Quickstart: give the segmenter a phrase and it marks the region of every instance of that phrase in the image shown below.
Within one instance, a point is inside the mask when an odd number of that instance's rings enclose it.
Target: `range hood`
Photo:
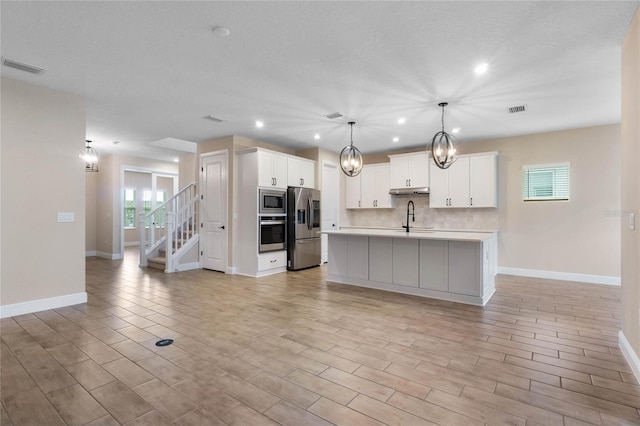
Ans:
[[[429,194],[429,187],[423,187],[409,188],[406,187],[402,188],[394,188],[389,190],[389,194],[394,195],[414,195],[412,194],[420,195],[424,194],[425,195]]]

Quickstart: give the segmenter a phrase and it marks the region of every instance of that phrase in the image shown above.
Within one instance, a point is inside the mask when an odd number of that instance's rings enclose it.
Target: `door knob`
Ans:
[[[225,227],[224,225],[217,228],[222,229],[223,229],[224,231]]]

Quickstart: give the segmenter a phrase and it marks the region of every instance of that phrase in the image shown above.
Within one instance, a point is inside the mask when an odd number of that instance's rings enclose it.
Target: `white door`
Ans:
[[[322,168],[321,208],[321,230],[338,230],[338,222],[339,198],[340,194],[338,165],[331,163],[323,163]],[[328,236],[322,233],[321,240],[321,262],[324,263],[328,261]]]
[[[227,188],[228,174],[228,155],[226,150],[212,155],[201,156],[201,196],[201,214],[202,230],[200,244],[202,268],[210,269],[225,272],[227,267],[228,235],[227,208],[228,202]]]

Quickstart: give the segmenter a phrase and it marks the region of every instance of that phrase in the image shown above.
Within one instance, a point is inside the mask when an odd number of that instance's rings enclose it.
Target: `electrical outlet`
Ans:
[[[58,222],[65,223],[74,222],[74,213],[72,212],[58,212],[57,216]]]
[[[629,226],[630,230],[635,230],[635,213],[630,213],[629,216]]]

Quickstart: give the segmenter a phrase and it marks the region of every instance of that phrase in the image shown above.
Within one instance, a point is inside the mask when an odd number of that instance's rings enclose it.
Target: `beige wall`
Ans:
[[[2,152],[0,174],[2,201],[2,237],[1,244],[2,260],[0,302],[2,306],[68,295],[85,294],[85,170],[79,155],[83,153],[85,144],[86,110],[84,100],[79,97],[9,79],[2,78],[1,83],[1,128]],[[76,220],[72,223],[57,223],[57,212],[73,212]]]
[[[96,234],[97,204],[97,191],[98,173],[91,172],[89,173],[85,172],[86,186],[85,194],[86,198],[85,217],[85,250],[87,255],[95,255],[97,247]]]
[[[416,225],[433,226],[437,228],[500,229],[498,266],[502,267],[620,278],[620,125],[610,125],[461,144],[458,151],[462,154],[499,151],[498,195],[499,209],[429,209],[427,196],[413,197],[416,207]],[[548,202],[526,203],[522,201],[522,165],[569,162],[571,166],[571,200],[567,202]],[[408,196],[398,197],[396,210],[362,210],[348,211],[343,225],[362,226],[398,226],[405,219]],[[365,165],[384,160],[386,155],[365,156]],[[606,161],[603,161],[602,141],[607,141]]]
[[[631,345],[636,354],[640,354],[640,329],[639,325],[640,293],[640,210],[640,11],[638,11],[624,41],[622,49],[622,108],[621,129],[622,151],[622,203],[621,238],[623,323],[622,332]],[[631,230],[629,226],[629,213],[636,213],[636,230]]]
[[[196,172],[197,168],[196,160],[197,156],[196,154],[190,154],[179,157],[179,188],[180,190],[184,188],[188,185],[194,182],[198,183],[197,182],[197,176]]]

